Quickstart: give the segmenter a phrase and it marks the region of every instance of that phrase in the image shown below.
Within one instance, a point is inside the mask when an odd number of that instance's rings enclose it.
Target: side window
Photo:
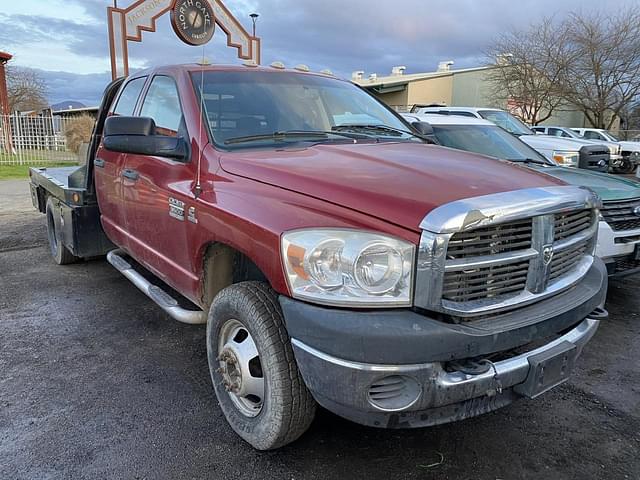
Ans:
[[[140,77],[142,78],[137,78],[130,81],[126,84],[121,92],[116,104],[113,114],[121,116],[132,116],[135,110],[136,105],[141,92],[146,81],[147,77]]]
[[[597,132],[591,131],[585,131],[584,136],[586,138],[592,140],[602,140],[602,139],[601,135]]]
[[[163,135],[177,137],[183,115],[180,104],[177,87],[174,80],[170,77],[164,76],[156,76],[153,80],[146,95],[140,114],[143,117],[150,117],[155,121],[158,134]]]
[[[561,137],[563,136],[563,132],[561,130],[553,128],[549,129],[549,135],[555,136],[557,137]]]

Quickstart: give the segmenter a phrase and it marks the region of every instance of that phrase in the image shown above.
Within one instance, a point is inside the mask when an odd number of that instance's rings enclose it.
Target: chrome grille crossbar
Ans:
[[[471,259],[452,260],[445,263],[445,272],[451,272],[460,271],[478,268],[483,268],[500,265],[505,265],[518,262],[525,260],[530,260],[539,256],[539,252],[532,248],[528,248],[530,249],[495,255],[489,255],[478,257],[474,257]]]

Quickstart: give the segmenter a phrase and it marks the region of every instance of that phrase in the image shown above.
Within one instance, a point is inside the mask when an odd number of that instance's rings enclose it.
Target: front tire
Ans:
[[[261,282],[246,282],[231,286],[221,291],[214,300],[209,313],[207,328],[207,346],[209,366],[214,387],[221,408],[229,424],[236,433],[258,450],[270,450],[278,448],[297,440],[309,427],[315,415],[316,404],[306,387],[297,366],[276,294],[269,286]]]
[[[622,165],[619,167],[614,169],[615,173],[622,174],[630,174],[634,172],[635,170],[635,166],[633,162],[628,158],[626,158],[625,160],[624,158]]]
[[[48,198],[46,206],[47,230],[47,236],[51,254],[55,262],[59,265],[65,265],[74,263],[80,260],[80,259],[71,253],[64,245],[62,241],[62,227],[59,214],[57,214],[54,203],[52,198]]]

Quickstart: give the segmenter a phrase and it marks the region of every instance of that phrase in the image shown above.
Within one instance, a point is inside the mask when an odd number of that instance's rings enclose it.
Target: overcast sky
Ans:
[[[251,12],[259,12],[258,33],[263,39],[263,64],[279,60],[291,66],[304,62],[316,70],[328,68],[346,78],[355,70],[364,70],[368,73],[388,74],[394,65],[406,65],[409,73],[435,70],[439,61],[453,60],[457,69],[481,64],[483,49],[500,31],[514,27],[524,27],[546,15],[564,16],[569,10],[613,10],[626,5],[640,5],[640,0],[399,0],[389,1],[365,0],[227,0],[226,5],[249,29]],[[16,55],[14,64],[39,69],[47,82],[50,101],[77,100],[89,105],[98,104],[102,90],[110,78],[106,18],[106,8],[114,2],[107,0],[0,0],[0,49]],[[130,65],[133,69],[162,64],[192,62],[202,55],[202,47],[189,47],[178,41],[170,26],[168,14],[159,20],[157,33],[145,33],[143,44],[130,43]],[[205,56],[215,63],[236,63],[235,50],[226,47],[224,32],[217,28],[214,40],[205,47]],[[128,6],[134,0],[119,0],[119,6]]]

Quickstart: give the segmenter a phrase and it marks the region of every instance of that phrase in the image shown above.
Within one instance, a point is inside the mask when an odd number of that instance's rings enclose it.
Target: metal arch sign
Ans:
[[[126,8],[108,7],[108,21],[112,79],[129,75],[128,58],[128,41],[142,42],[143,31],[156,32],[156,20],[171,11],[173,29],[181,40],[191,45],[202,45],[211,40],[216,24],[227,34],[227,45],[236,48],[240,59],[251,60],[259,65],[261,53],[261,42],[259,38],[250,35],[220,0],[139,0]]]

